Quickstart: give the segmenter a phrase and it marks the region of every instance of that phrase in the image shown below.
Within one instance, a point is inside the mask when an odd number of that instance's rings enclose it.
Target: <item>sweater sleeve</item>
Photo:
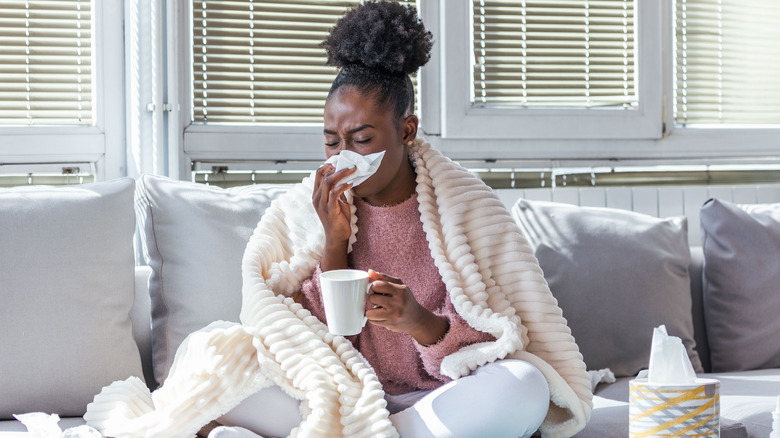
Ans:
[[[432,313],[447,320],[449,324],[449,329],[437,343],[427,346],[414,342],[420,354],[425,371],[433,377],[439,380],[446,382],[452,380],[448,377],[443,375],[440,369],[442,360],[447,356],[457,351],[466,346],[477,343],[495,341],[495,337],[489,334],[477,330],[473,328],[458,314],[449,299],[443,309]]]
[[[322,269],[318,263],[317,266],[312,275],[312,276],[304,281],[301,286],[301,296],[300,303],[304,308],[308,310],[322,322],[326,324],[326,321],[320,286],[319,277]]]

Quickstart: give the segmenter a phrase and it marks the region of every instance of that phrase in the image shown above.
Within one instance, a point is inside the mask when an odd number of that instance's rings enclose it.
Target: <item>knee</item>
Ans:
[[[540,423],[546,416],[550,400],[549,386],[543,374],[534,366],[527,362],[519,360],[502,360],[486,366],[484,371],[497,375],[496,384],[500,385],[500,390],[495,392],[498,396],[498,402],[503,406],[507,407],[528,418],[538,418]]]

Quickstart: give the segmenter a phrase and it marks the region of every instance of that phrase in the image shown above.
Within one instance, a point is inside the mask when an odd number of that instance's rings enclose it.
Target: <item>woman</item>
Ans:
[[[480,180],[417,138],[418,118],[413,114],[414,90],[409,76],[426,62],[433,42],[413,10],[392,2],[367,2],[346,13],[324,43],[330,63],[341,68],[326,100],[324,126],[326,158],[348,149],[363,155],[385,151],[379,170],[359,186],[340,182],[354,173],[354,168],[336,172],[331,164],[322,167],[270,206],[247,245],[243,265],[244,282],[241,325],[218,323],[190,336],[179,350],[166,383],[153,394],[153,410],[115,424],[100,417],[110,403],[122,398],[126,411],[136,405],[126,393],[141,391],[141,385],[117,381],[95,399],[91,425],[135,428],[141,436],[167,436],[171,430],[192,431],[244,401],[221,418],[219,423],[246,428],[263,435],[364,436],[439,437],[450,436],[528,437],[540,428],[545,436],[571,436],[583,427],[590,414],[590,384],[582,359],[528,245],[500,201]],[[319,272],[342,268],[369,269],[372,284],[366,314],[369,322],[359,335],[346,338],[328,334],[319,289]],[[210,436],[224,436],[241,429],[219,427]]]

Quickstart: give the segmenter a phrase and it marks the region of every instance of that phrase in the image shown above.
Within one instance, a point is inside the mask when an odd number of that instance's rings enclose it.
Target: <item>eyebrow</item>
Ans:
[[[347,131],[347,134],[352,134],[359,131],[369,128],[375,128],[373,125],[369,124],[365,124],[355,128]],[[328,130],[329,129],[324,129],[323,133],[327,134],[332,135],[338,134],[334,131]]]

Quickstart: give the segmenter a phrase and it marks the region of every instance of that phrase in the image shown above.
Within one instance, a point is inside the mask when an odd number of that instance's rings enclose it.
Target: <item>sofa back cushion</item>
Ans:
[[[662,219],[623,210],[588,207],[520,199],[512,209],[512,213],[533,248],[553,294],[561,307],[589,369],[609,368],[619,377],[635,375],[648,364],[653,328],[665,323],[669,334],[682,339],[695,370],[702,372],[701,362],[694,348],[689,272],[690,259],[685,218]]]
[[[152,308],[152,340],[154,375],[157,383],[163,383],[173,360],[177,348],[188,334],[218,320],[238,322],[242,299],[241,294],[242,283],[241,262],[246,244],[263,213],[273,199],[285,191],[290,186],[258,185],[225,189],[145,174],[137,180],[136,208],[140,227],[143,250],[152,272],[149,283]]]
[[[713,372],[721,372],[773,368],[780,368],[780,204],[739,205],[712,198],[702,206],[700,213],[703,240],[704,262],[704,308]]]
[[[13,414],[39,411],[67,416],[82,416],[88,404],[103,386],[130,376],[142,376],[141,362],[133,334],[130,313],[134,300],[134,272],[133,237],[135,226],[133,207],[134,181],[128,178],[106,182],[68,187],[25,187],[0,190],[0,297],[2,301],[0,327],[0,419],[11,419]]]

